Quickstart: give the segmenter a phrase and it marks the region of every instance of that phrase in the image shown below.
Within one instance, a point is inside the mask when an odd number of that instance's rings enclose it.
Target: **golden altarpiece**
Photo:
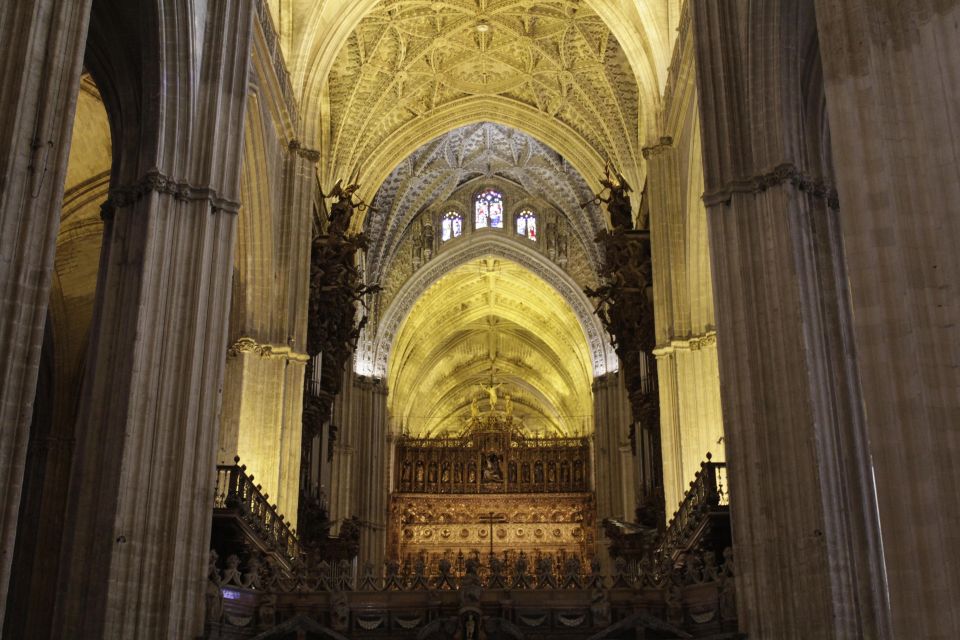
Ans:
[[[593,556],[596,531],[594,497],[590,484],[590,449],[587,437],[535,437],[523,432],[520,421],[514,417],[509,396],[504,399],[504,410],[496,410],[496,390],[490,392],[490,411],[480,413],[475,399],[465,429],[457,436],[415,438],[404,435],[398,439],[395,454],[394,491],[391,496],[387,555],[410,567],[420,562],[434,568],[443,558],[452,563],[471,557],[487,559],[491,553],[510,565],[523,552],[531,563],[546,557],[558,566],[573,556],[584,562]]]

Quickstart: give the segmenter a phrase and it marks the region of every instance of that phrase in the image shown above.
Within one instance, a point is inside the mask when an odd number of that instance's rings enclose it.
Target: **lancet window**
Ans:
[[[462,215],[455,211],[450,211],[443,216],[441,224],[441,240],[445,242],[453,238],[462,236],[463,219]]]
[[[488,189],[478,194],[475,200],[475,226],[477,229],[489,227],[494,228],[503,228],[503,199],[501,193],[493,189]]]
[[[525,237],[533,241],[537,240],[537,223],[536,214],[530,210],[524,210],[516,216],[516,228],[517,234]]]

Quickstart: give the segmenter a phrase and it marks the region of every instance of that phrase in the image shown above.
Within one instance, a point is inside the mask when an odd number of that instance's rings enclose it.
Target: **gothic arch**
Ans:
[[[504,98],[485,96],[454,102],[439,108],[413,126],[402,128],[380,145],[375,153],[362,167],[358,181],[368,199],[373,196],[390,173],[408,156],[422,146],[424,140],[432,140],[464,126],[489,121],[522,131],[554,150],[569,162],[595,192],[600,190],[599,178],[603,175],[605,160],[573,129],[535,109]],[[351,223],[356,230],[362,228],[364,216],[357,215]]]
[[[547,282],[567,301],[580,323],[590,350],[594,377],[617,370],[618,364],[608,336],[593,311],[592,305],[580,288],[567,274],[545,257],[509,239],[493,236],[488,236],[446,251],[418,271],[403,285],[378,324],[376,337],[365,344],[363,340],[358,347],[356,369],[358,373],[383,378],[387,372],[387,361],[398,330],[416,302],[431,285],[450,270],[476,259],[487,256],[502,257],[523,266]]]

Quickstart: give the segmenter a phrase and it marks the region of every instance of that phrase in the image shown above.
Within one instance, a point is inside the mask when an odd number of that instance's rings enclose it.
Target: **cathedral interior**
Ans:
[[[960,0],[35,0],[10,4],[0,18],[0,323],[0,621],[3,638],[171,638],[329,640],[951,639],[960,630],[960,293]]]

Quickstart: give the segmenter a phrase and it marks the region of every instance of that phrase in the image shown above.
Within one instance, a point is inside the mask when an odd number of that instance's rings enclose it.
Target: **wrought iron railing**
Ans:
[[[692,541],[692,537],[701,526],[709,512],[726,508],[729,503],[729,498],[726,479],[726,464],[722,462],[712,462],[712,453],[706,453],[707,460],[701,463],[701,468],[696,474],[683,500],[668,525],[656,554],[661,557],[669,555],[678,550],[687,549]]]
[[[268,498],[254,482],[254,475],[246,475],[246,466],[239,464],[239,457],[234,457],[234,465],[218,465],[214,509],[224,511],[233,511],[251,529],[255,532],[263,543],[292,562],[301,558],[302,552],[298,538],[282,515],[278,513],[276,506],[269,503]]]

